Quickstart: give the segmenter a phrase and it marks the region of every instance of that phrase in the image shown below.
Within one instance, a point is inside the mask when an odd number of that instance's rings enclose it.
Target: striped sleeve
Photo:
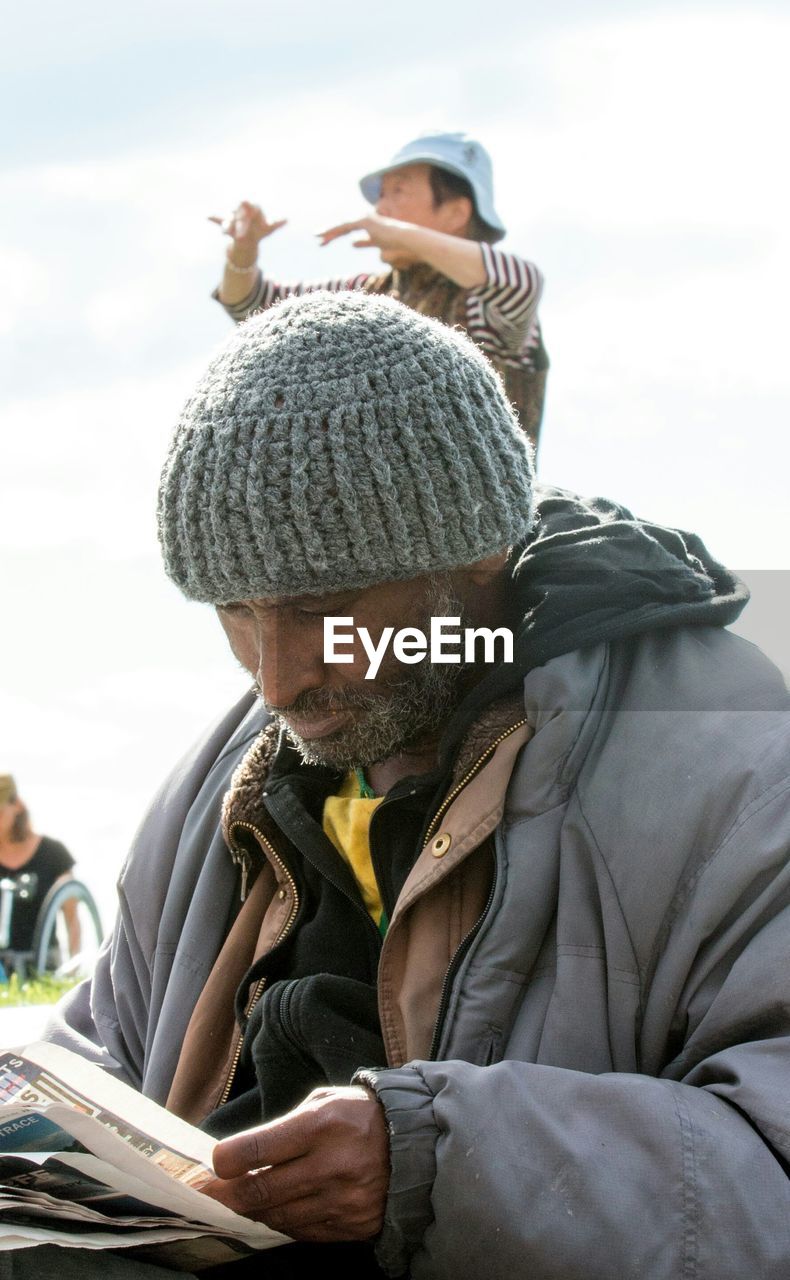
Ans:
[[[535,265],[515,255],[502,251],[487,243],[480,242],[487,282],[469,291],[467,306],[470,334],[483,346],[507,358],[521,360],[532,345],[537,329],[537,310],[543,287],[543,277]]]
[[[252,314],[264,310],[276,302],[290,296],[298,296],[320,290],[333,292],[362,289],[370,278],[370,273],[363,273],[347,278],[335,278],[321,281],[284,283],[268,279],[259,271],[254,285],[248,296],[235,304],[224,304],[219,297],[219,288],[215,289],[211,296],[220,303],[235,322],[239,323]]]

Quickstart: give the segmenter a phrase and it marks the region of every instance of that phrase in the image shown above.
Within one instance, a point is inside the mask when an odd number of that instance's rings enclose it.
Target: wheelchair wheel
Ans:
[[[70,879],[59,884],[53,885],[43,900],[38,912],[32,942],[33,968],[40,973],[47,972],[81,977],[90,975],[103,938],[103,931],[97,906],[87,886],[79,880]]]

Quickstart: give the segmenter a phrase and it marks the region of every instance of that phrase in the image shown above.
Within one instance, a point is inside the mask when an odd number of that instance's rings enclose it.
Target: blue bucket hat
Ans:
[[[363,195],[370,204],[375,204],[380,197],[382,175],[411,164],[426,163],[465,178],[472,188],[477,213],[480,219],[497,232],[497,240],[505,235],[505,228],[493,206],[493,176],[490,156],[481,144],[464,133],[440,133],[422,135],[401,148],[385,166],[362,177],[359,184]]]

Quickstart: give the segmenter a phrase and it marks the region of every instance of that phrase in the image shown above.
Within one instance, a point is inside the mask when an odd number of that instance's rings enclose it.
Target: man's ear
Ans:
[[[489,586],[500,575],[507,561],[510,551],[508,547],[499,552],[458,570],[459,575],[469,584],[478,587]]]

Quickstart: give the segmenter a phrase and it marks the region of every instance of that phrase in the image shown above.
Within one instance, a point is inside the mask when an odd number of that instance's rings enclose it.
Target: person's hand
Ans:
[[[283,1117],[220,1142],[214,1150],[214,1167],[219,1179],[200,1189],[240,1214],[259,1221],[295,1239],[322,1243],[371,1239],[382,1229],[389,1178],[389,1143],[384,1112],[374,1095],[363,1087],[349,1086],[315,1089],[304,1102]]]
[[[416,228],[413,224],[381,216],[374,212],[360,219],[338,225],[317,234],[322,247],[340,237],[356,232],[363,232],[364,236],[351,242],[355,248],[378,248],[384,261],[388,261],[390,254],[410,253],[413,249],[413,239]]]
[[[261,207],[243,200],[228,217],[210,216],[208,220],[221,227],[222,231],[231,239],[228,255],[233,264],[239,267],[245,267],[253,265],[257,259],[258,243],[286,224],[285,218],[269,223]]]

